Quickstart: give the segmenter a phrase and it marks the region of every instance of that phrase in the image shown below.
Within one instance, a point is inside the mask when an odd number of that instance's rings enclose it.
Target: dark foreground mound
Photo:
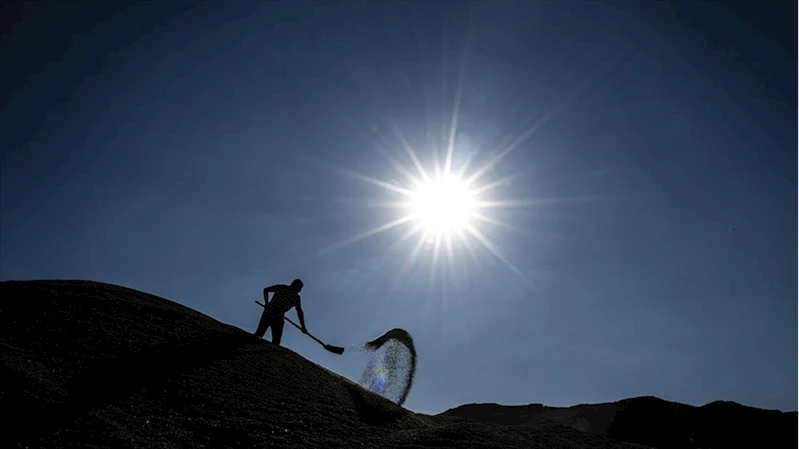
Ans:
[[[414,414],[310,362],[291,351],[253,338],[249,333],[162,298],[118,286],[82,281],[0,282],[0,367],[3,381],[0,390],[0,420],[4,425],[1,447],[160,448],[426,448],[630,448],[635,446],[614,442],[609,436],[583,432],[567,426],[509,426]]]
[[[797,413],[758,409],[731,402],[715,402],[699,407],[667,401],[653,397],[639,397],[612,403],[581,405],[565,408],[549,407],[538,404],[523,406],[505,406],[494,404],[469,404],[446,411],[439,416],[464,418],[486,423],[515,426],[539,426],[557,424],[600,435],[608,435],[618,440],[637,443],[662,449],[684,449],[750,447],[767,447],[771,448],[796,447]]]

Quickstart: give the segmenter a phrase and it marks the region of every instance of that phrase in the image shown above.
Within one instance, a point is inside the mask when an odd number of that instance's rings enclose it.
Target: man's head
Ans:
[[[303,281],[299,279],[296,279],[291,282],[290,286],[295,292],[300,293],[304,285]]]

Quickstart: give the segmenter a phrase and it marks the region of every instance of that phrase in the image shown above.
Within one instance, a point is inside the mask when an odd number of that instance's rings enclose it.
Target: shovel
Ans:
[[[307,333],[308,336],[318,343],[324,347],[324,349],[332,353],[339,355],[343,354],[346,348],[326,344],[311,334]],[[287,317],[284,317],[285,320],[297,328],[301,330],[302,328]],[[262,303],[256,300],[255,302],[261,306],[265,308],[266,306]]]

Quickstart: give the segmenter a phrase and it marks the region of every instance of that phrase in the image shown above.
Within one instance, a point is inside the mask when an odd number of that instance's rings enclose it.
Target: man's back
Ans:
[[[293,307],[301,308],[301,300],[298,293],[288,285],[279,284],[272,287],[274,292],[272,298],[269,302],[266,311],[267,315],[272,316],[282,317]]]

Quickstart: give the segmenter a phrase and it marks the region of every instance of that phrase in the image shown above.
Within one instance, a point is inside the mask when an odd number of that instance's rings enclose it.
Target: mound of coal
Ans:
[[[797,428],[797,412],[786,412],[758,409],[731,402],[715,402],[699,407],[664,400],[654,397],[637,397],[613,403],[579,405],[571,407],[549,407],[538,404],[522,406],[504,406],[496,404],[468,404],[447,411],[438,416],[456,417],[488,423],[513,426],[540,426],[557,424],[596,434],[610,436],[614,439],[664,449],[683,449],[745,447],[794,447]]]
[[[418,448],[631,448],[605,435],[586,433],[567,426],[513,426],[474,422],[460,418],[416,415],[305,359],[290,350],[255,338],[248,332],[225,324],[174,302],[120,286],[84,281],[10,281],[0,283],[0,367],[3,381],[0,390],[0,419],[3,424],[2,447],[59,448]]]

